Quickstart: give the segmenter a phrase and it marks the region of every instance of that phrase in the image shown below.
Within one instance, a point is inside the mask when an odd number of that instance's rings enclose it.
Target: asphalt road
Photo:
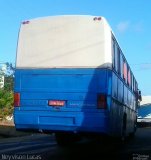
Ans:
[[[109,140],[108,142],[104,141],[104,142],[94,140],[90,140],[84,139],[79,142],[74,144],[74,145],[66,147],[59,147],[57,144],[53,135],[39,134],[34,134],[30,136],[26,136],[18,138],[10,138],[0,139],[0,159],[11,160],[21,159],[21,160],[25,159],[26,160],[35,160],[39,159],[44,160],[78,160],[82,159],[84,160],[90,158],[88,159],[97,160],[111,159],[120,160],[147,160],[151,159],[151,128],[139,128],[136,133],[136,135],[134,139],[129,139],[123,144],[120,143],[114,140],[115,141],[111,141]]]

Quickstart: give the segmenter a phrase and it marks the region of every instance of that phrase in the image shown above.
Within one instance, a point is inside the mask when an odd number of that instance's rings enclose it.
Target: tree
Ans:
[[[4,85],[5,83],[4,88],[1,88],[0,91],[0,116],[1,118],[5,118],[5,116],[10,115],[13,113],[13,94],[14,78],[14,73],[15,69],[12,64],[13,63],[6,63],[6,72],[4,74],[5,80]]]
[[[7,69],[6,68],[5,78],[5,82],[4,89],[8,91],[13,91],[14,83],[14,75],[15,69],[12,64],[13,63],[6,63]]]

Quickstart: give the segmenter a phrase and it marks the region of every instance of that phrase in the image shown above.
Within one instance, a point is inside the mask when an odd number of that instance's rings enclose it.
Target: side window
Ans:
[[[113,38],[112,39],[112,65],[114,69],[115,67],[115,42]]]
[[[112,41],[112,65],[115,70],[119,75],[121,70],[120,67],[120,50],[116,41],[113,36]]]
[[[133,76],[132,71],[130,72],[131,76],[131,83],[130,81],[131,85],[130,87],[131,89],[132,91],[133,89],[132,90],[133,86],[132,82]]]
[[[127,84],[127,65],[126,61],[124,61],[123,66],[123,74],[124,72],[123,77],[124,79]]]
[[[135,90],[137,93],[138,87],[138,85],[135,79],[135,85],[136,85]]]
[[[118,74],[118,48],[116,42],[115,44],[115,69]]]
[[[133,91],[134,93],[136,89],[135,86],[136,88],[135,83],[135,78],[133,76]]]
[[[120,61],[120,49],[118,48],[117,58],[118,60],[117,59],[118,67],[118,73],[120,76],[121,72]]]
[[[128,69],[128,84],[131,89],[131,72],[129,67]]]
[[[133,92],[133,75],[132,73],[131,80],[131,88]]]
[[[123,79],[123,73],[124,75],[123,68],[123,57],[121,52],[120,55],[120,72],[121,70],[120,74]]]

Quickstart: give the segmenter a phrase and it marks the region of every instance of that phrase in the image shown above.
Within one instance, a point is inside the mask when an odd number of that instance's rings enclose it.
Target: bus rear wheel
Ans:
[[[122,130],[121,141],[124,142],[126,138],[126,121],[127,117],[126,114],[124,114],[123,119]]]
[[[137,128],[137,117],[134,122],[133,130],[134,131],[130,133],[129,136],[130,138],[134,138],[135,136],[135,135]]]

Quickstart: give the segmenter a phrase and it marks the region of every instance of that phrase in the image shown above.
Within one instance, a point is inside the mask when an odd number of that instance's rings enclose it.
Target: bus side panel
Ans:
[[[110,113],[111,119],[111,131],[113,135],[117,136],[121,136],[124,123],[124,116],[126,116],[126,134],[132,133],[134,130],[134,128],[136,120],[136,112],[134,108],[134,96],[132,93],[121,79],[113,72],[112,75],[112,101]]]
[[[118,99],[120,99],[120,97],[123,97],[123,85],[124,84],[120,83],[120,81],[117,76],[113,71],[112,74],[112,100],[110,112],[110,116],[111,122],[110,120],[111,126],[111,132],[113,136],[119,136],[121,133],[120,134],[121,130],[120,132],[121,128],[121,116],[123,111],[122,108],[118,102]]]

